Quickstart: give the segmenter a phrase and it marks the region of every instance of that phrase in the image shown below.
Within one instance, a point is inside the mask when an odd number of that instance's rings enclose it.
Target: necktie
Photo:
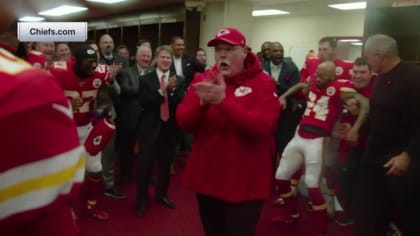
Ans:
[[[162,92],[164,97],[164,101],[161,103],[160,110],[160,116],[162,121],[167,121],[169,118],[169,110],[167,92],[165,86],[166,88],[166,79],[165,75],[162,75],[160,82],[160,88]]]

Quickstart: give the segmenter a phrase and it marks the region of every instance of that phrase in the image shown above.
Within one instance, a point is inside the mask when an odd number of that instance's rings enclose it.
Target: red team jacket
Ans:
[[[80,79],[74,72],[72,67],[75,61],[64,62],[60,61],[58,62],[54,62],[50,69],[51,73],[59,83],[63,89],[67,98],[70,100],[77,98],[82,98],[84,103],[78,110],[74,111],[74,119],[76,122],[77,126],[81,126],[89,124],[92,121],[94,109],[94,102],[97,95],[98,90],[103,84],[107,82],[109,74],[108,67],[104,65],[98,65],[96,69],[92,75],[86,78]]]
[[[0,162],[0,235],[75,235],[74,225],[71,217],[70,202],[78,193],[79,188],[84,177],[84,149],[80,145],[75,124],[67,101],[61,89],[51,76],[41,70],[34,69],[28,64],[0,48],[0,128],[2,135],[0,135],[0,148],[2,152]]]
[[[276,86],[274,81],[266,74],[261,69],[258,58],[252,53],[248,53],[245,69],[233,78],[226,81],[226,97],[220,104],[204,107],[200,106],[200,99],[191,85],[184,99],[178,106],[176,116],[180,128],[194,133],[194,141],[190,157],[185,168],[183,179],[183,185],[192,191],[218,198],[231,202],[239,202],[248,200],[263,199],[269,197],[272,175],[272,159],[275,152],[274,143],[274,137],[276,130],[276,125],[280,110],[280,104],[276,95]],[[193,84],[206,79],[210,71],[197,75],[191,84]],[[216,66],[211,71],[216,72]]]
[[[354,85],[350,80],[336,79],[330,82],[326,87],[319,89],[316,84],[316,74],[310,77],[310,89],[307,100],[307,106],[305,111],[299,124],[299,126],[313,126],[319,128],[326,133],[331,134],[333,126],[337,121],[343,109],[343,103],[340,96],[340,92],[351,91],[355,91]],[[314,138],[322,136],[320,135],[310,134],[299,128],[298,132],[301,137],[308,138]]]

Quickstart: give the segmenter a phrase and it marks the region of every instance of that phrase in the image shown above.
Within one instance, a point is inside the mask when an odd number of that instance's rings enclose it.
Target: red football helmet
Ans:
[[[90,131],[84,144],[85,148],[88,153],[93,156],[97,155],[100,151],[102,151],[109,142],[113,136],[116,130],[116,129],[115,125],[111,124],[107,119],[99,119],[94,125]]]

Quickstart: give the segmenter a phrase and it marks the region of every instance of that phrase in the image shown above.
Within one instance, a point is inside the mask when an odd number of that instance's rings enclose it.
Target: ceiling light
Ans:
[[[59,7],[58,7],[43,11],[38,13],[39,15],[50,16],[62,16],[70,14],[87,10],[88,9],[84,7],[72,6],[67,5],[63,5]]]
[[[354,42],[352,43],[351,44],[351,45],[356,46],[361,46],[364,44],[361,42]]]
[[[360,42],[360,39],[339,39],[340,42]]]
[[[252,16],[264,16],[275,15],[279,15],[290,14],[289,12],[280,10],[270,9],[266,9],[268,10],[253,10],[252,12]]]
[[[24,17],[19,18],[19,21],[30,22],[34,22],[43,21],[46,19],[43,17],[28,16],[24,16]]]
[[[361,9],[365,9],[367,4],[366,5],[366,1],[362,1],[364,2],[354,2],[338,4],[329,4],[328,6],[332,8],[335,8],[341,10],[352,10]]]
[[[113,4],[125,1],[127,0],[87,0],[85,1],[92,2],[102,3],[109,4]]]

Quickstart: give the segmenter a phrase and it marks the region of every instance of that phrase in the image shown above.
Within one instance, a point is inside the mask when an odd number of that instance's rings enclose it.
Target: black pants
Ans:
[[[120,127],[122,128],[117,129],[116,144],[116,149],[119,157],[120,167],[120,175],[126,177],[130,177],[132,174],[132,164],[135,157],[134,149],[135,143],[137,139],[137,133],[136,129],[128,129],[124,128]]]
[[[256,200],[237,203],[231,203],[215,198],[197,193],[197,197],[200,215],[206,236],[255,236],[256,226],[259,220],[261,209],[263,204],[263,200]]]
[[[363,150],[356,148],[352,148],[348,154],[348,161],[345,165],[341,165],[337,166],[338,182],[341,187],[341,192],[339,192],[337,196],[339,201],[343,206],[348,215],[353,218],[354,216],[354,211],[357,206],[357,202],[355,200],[355,189],[357,185],[357,179],[360,167],[360,160],[363,154]]]
[[[420,207],[420,170],[418,160],[412,159],[408,171],[402,176],[386,176],[387,169],[383,168],[382,164],[370,164],[362,163],[358,181],[357,196],[356,223],[355,232],[357,236],[384,236],[388,230],[389,222],[394,218],[401,229],[404,236],[416,236],[420,235],[419,219]],[[367,156],[363,158],[376,158],[372,156]]]
[[[165,123],[161,129],[156,142],[150,145],[143,145],[140,143],[141,148],[140,149],[138,164],[137,196],[138,203],[142,201],[147,201],[148,197],[148,190],[155,164],[157,161],[158,169],[158,177],[157,179],[155,196],[158,198],[167,197],[167,193],[169,185],[170,175],[170,168],[175,156],[175,133],[167,128]]]

